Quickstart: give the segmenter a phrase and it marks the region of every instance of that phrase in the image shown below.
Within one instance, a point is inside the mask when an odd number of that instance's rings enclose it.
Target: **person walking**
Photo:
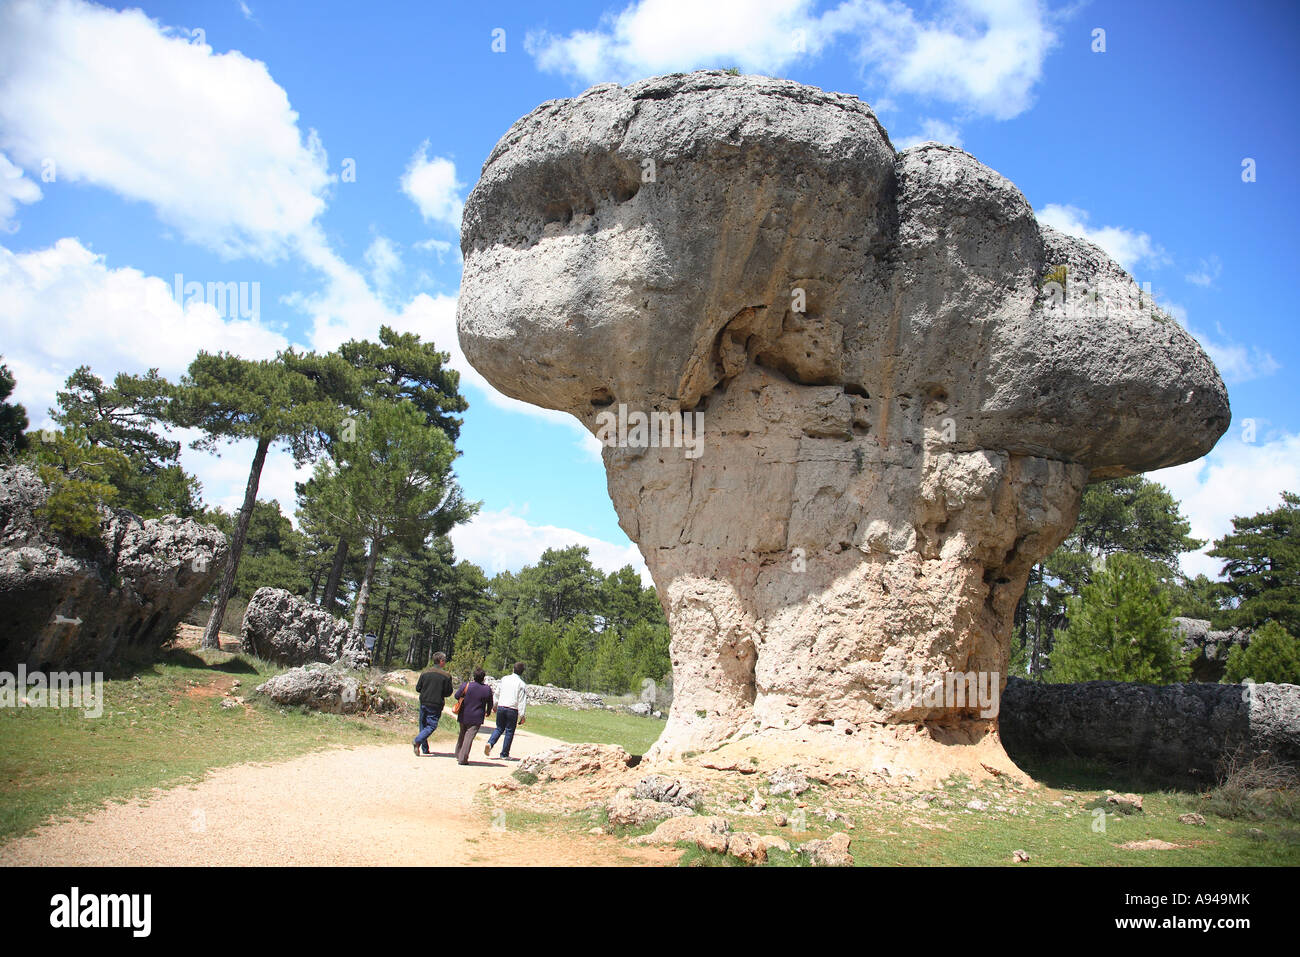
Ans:
[[[445,699],[453,693],[453,682],[449,673],[444,670],[446,658],[444,653],[438,652],[433,655],[431,667],[420,674],[417,681],[416,690],[419,696],[419,732],[413,742],[415,755],[430,754],[427,742],[429,737],[437,728],[444,706]]]
[[[485,684],[486,675],[484,669],[478,668],[474,670],[473,680],[464,684],[455,694],[460,703],[457,714],[460,727],[456,755],[458,764],[463,765],[468,764],[469,754],[477,732],[485,722],[493,707],[493,696],[491,688]]]
[[[503,739],[500,757],[505,760],[511,760],[510,749],[517,725],[522,725],[525,721],[527,686],[522,677],[525,669],[524,662],[519,662],[514,665],[512,673],[501,680],[498,684],[496,706],[496,725],[485,747],[484,754],[490,758],[492,749],[499,739]]]

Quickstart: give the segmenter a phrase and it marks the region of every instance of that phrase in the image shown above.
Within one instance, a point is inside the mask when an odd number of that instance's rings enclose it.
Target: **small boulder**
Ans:
[[[704,790],[691,782],[666,777],[661,775],[651,775],[637,782],[634,795],[639,799],[666,803],[698,810],[704,800]]]
[[[786,795],[796,797],[809,789],[810,785],[805,775],[793,766],[775,769],[769,776],[769,791],[773,796]]]
[[[748,865],[760,865],[766,862],[768,849],[760,836],[752,832],[738,832],[727,835],[726,842],[726,853]]]
[[[379,712],[391,709],[394,702],[383,697],[377,684],[366,682],[344,672],[318,665],[295,668],[273,677],[256,688],[257,693],[266,695],[280,705],[302,706],[323,712],[346,714],[365,712]]]
[[[610,801],[606,808],[609,823],[619,827],[637,827],[652,822],[671,817],[687,816],[694,813],[690,808],[653,800],[637,799],[630,789],[621,789],[619,793]]]
[[[637,844],[672,845],[680,842],[695,843],[705,849],[714,849],[721,838],[721,852],[725,852],[730,823],[724,818],[713,816],[702,816],[692,815],[666,819],[650,834],[634,838],[632,843]]]
[[[810,841],[800,845],[796,849],[798,853],[808,856],[813,864],[820,866],[853,866],[854,862],[849,850],[851,842],[849,835],[839,832],[826,839]]]
[[[1206,826],[1206,819],[1200,813],[1190,812],[1179,816],[1178,821],[1184,824],[1194,826]]]
[[[620,771],[637,763],[636,759],[621,747],[614,745],[585,743],[558,746],[528,757],[521,762],[516,772],[521,777],[532,776],[539,780],[559,780],[598,773]]]

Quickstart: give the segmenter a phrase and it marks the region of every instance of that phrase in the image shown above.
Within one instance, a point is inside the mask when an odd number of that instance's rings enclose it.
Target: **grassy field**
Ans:
[[[619,711],[575,711],[556,705],[537,704],[528,707],[525,730],[572,743],[588,742],[616,744],[633,754],[643,754],[655,741],[663,730],[665,722],[658,719],[642,717]]]
[[[89,719],[79,710],[56,708],[0,708],[0,841],[36,826],[52,814],[64,817],[92,808],[106,800],[125,800],[151,790],[195,781],[210,769],[238,763],[282,761],[321,748],[374,743],[396,739],[396,725],[415,726],[414,710],[398,719],[368,720],[280,708],[252,694],[253,688],[279,669],[253,659],[216,652],[171,651],[156,663],[142,666],[135,674],[105,680],[103,716]],[[249,699],[247,705],[227,709],[220,706],[226,690]]]
[[[727,815],[735,829],[775,834],[795,843],[824,837],[851,824],[852,851],[858,864],[1010,865],[1016,849],[1029,853],[1027,866],[1238,865],[1300,865],[1300,803],[1293,788],[1255,785],[1212,791],[1168,790],[1132,774],[1078,762],[1059,762],[1026,768],[1044,786],[1032,789],[1004,779],[976,788],[959,779],[924,794],[875,795],[815,785],[797,799],[772,797],[761,815],[743,815],[737,802],[749,800],[755,787],[766,793],[761,774],[737,780],[734,793],[720,795],[708,811]],[[172,651],[155,663],[106,681],[104,716],[92,719],[73,709],[0,708],[0,842],[23,832],[51,817],[68,818],[108,800],[122,801],[198,780],[210,769],[239,763],[283,761],[317,749],[380,743],[405,744],[414,730],[416,707],[408,698],[384,717],[346,717],[280,708],[252,694],[252,688],[280,669],[228,653]],[[571,711],[554,705],[534,705],[524,730],[566,741],[612,743],[642,754],[662,731],[663,722],[614,711]],[[587,810],[565,815],[540,814],[511,810],[510,826],[579,832],[608,824],[601,811]],[[1104,793],[1107,788],[1143,794],[1142,813],[1107,813]],[[700,867],[732,861],[688,848],[682,863]],[[448,749],[454,739],[455,721],[446,719],[435,737],[435,748]],[[1128,849],[1124,845],[1151,839],[1179,846],[1171,849]],[[773,853],[771,865],[802,864],[799,856]],[[1199,827],[1177,821],[1188,812],[1202,813],[1207,823]],[[242,707],[222,708],[226,692],[249,699]],[[782,828],[773,821],[778,812],[791,820]]]

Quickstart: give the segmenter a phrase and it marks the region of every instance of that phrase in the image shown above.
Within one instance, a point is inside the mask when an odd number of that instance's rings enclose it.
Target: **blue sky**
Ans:
[[[1027,0],[933,3],[651,0],[607,3],[381,4],[255,2],[144,3],[142,7],[0,1],[0,347],[36,426],[68,372],[85,362],[102,376],[154,367],[178,376],[198,348],[267,356],[288,344],[327,349],[352,336],[374,338],[382,322],[419,333],[454,353],[469,402],[457,471],[468,496],[483,502],[483,515],[454,536],[458,553],[496,571],[534,561],[544,547],[580,541],[606,569],[641,561],[615,521],[594,441],[568,419],[507,400],[464,365],[454,341],[460,207],[489,151],[513,121],[545,100],[577,94],[591,84],[695,68],[738,67],[858,95],[873,105],[898,147],[931,138],[959,145],[1016,183],[1044,221],[1099,242],[1205,344],[1229,384],[1234,427],[1206,459],[1154,475],[1175,491],[1201,537],[1222,535],[1233,517],[1274,505],[1282,489],[1300,489],[1300,413],[1296,408],[1296,236],[1300,12],[1293,3],[1037,3]],[[237,503],[252,453],[238,445],[219,456],[184,453],[213,503]],[[176,274],[188,281],[258,284],[258,316],[173,297]],[[294,468],[286,453],[269,461],[261,494],[291,509]],[[1187,569],[1215,573],[1218,564],[1193,555]]]

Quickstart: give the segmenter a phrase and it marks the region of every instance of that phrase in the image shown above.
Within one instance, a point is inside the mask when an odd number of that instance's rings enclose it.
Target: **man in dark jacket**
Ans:
[[[434,654],[432,667],[421,673],[417,682],[416,690],[419,696],[419,732],[413,743],[415,755],[430,754],[426,740],[437,728],[443,709],[445,699],[453,693],[453,683],[450,674],[443,669],[446,659],[445,653],[439,652]]]

